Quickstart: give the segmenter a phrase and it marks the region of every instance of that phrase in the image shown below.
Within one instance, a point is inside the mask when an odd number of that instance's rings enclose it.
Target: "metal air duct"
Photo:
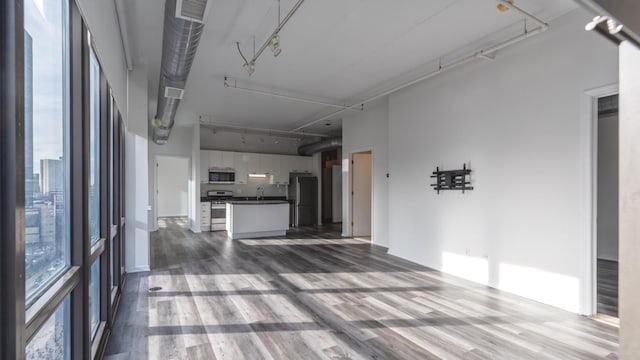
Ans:
[[[331,138],[327,139],[314,143],[303,145],[298,148],[298,154],[301,155],[306,156],[321,152],[332,150],[342,147],[342,139],[340,136],[335,138]]]
[[[173,126],[178,106],[183,95],[186,83],[204,27],[204,21],[211,1],[205,0],[166,0],[163,39],[163,44],[156,116],[152,119],[153,141],[161,146],[167,142]]]

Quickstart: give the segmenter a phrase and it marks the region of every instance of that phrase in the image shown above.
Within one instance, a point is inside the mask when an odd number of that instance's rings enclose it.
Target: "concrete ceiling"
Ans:
[[[250,77],[242,67],[243,61],[237,51],[235,42],[239,41],[246,56],[251,57],[254,37],[259,48],[277,25],[277,0],[210,0],[214,1],[176,119],[176,126],[189,125],[198,121],[200,115],[208,115],[213,122],[233,124],[237,126],[290,130],[332,112],[334,108],[302,103],[225,88],[222,81],[226,75],[240,86],[264,90],[338,104],[347,104],[413,76],[434,63],[466,48],[476,49],[491,38],[507,37],[522,31],[523,18],[515,11],[497,12],[495,0],[306,0],[280,34],[282,52],[277,58],[267,49],[257,61],[255,73]],[[162,47],[163,7],[157,0],[127,1],[127,16],[134,65],[147,65],[149,77],[149,115],[153,116],[155,109]],[[516,0],[516,5],[548,21],[576,7],[572,0]],[[327,127],[323,121],[305,130],[312,132],[335,133],[340,124],[339,116]],[[297,0],[281,0],[281,10],[283,18]]]

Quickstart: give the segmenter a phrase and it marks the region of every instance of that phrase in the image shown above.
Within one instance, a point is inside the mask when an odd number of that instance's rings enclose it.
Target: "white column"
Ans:
[[[148,101],[147,68],[143,66],[137,66],[129,75],[128,87],[129,101],[128,131],[126,142],[126,161],[125,169],[126,175],[125,182],[127,196],[125,200],[126,210],[126,225],[125,264],[127,272],[149,271],[149,168]]]
[[[640,49],[627,41],[622,43],[620,47],[620,58],[619,132],[620,136],[619,145],[619,169],[620,173],[619,186],[619,205],[620,209],[619,220],[620,227],[619,232],[619,304],[620,332],[620,359],[637,359],[640,353],[640,292],[640,135]]]

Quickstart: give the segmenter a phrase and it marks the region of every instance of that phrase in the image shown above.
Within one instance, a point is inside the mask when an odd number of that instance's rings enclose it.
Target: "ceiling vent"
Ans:
[[[204,0],[177,0],[176,5],[176,11],[175,16],[178,18],[194,22],[200,23],[204,23],[210,6],[212,1]]]
[[[177,99],[182,99],[184,94],[184,89],[182,89],[174,87],[166,86],[165,89],[165,94],[164,94],[166,98]]]

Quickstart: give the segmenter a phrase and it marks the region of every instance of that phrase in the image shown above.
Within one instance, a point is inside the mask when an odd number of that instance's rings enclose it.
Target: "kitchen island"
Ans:
[[[226,221],[226,228],[228,236],[232,239],[252,238],[276,236],[284,236],[289,228],[289,202],[280,200],[262,200],[260,201],[231,201],[227,202]]]

